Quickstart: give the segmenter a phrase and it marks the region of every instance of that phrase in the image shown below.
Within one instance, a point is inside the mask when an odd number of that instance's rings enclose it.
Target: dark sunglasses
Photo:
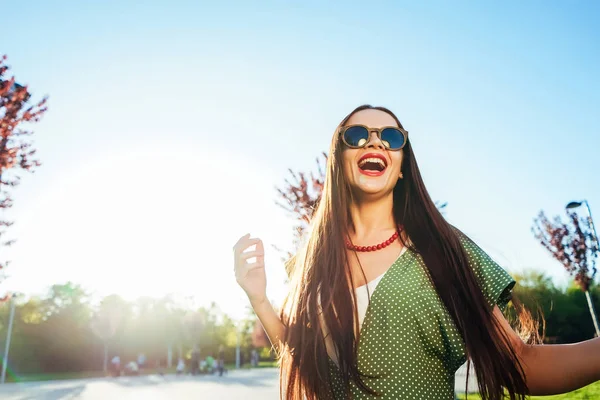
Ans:
[[[378,137],[387,149],[392,151],[401,149],[405,146],[408,139],[408,131],[397,127],[392,127],[372,128],[361,125],[352,125],[342,127],[340,133],[343,142],[350,148],[362,148],[370,141],[370,133],[374,131],[377,132]]]

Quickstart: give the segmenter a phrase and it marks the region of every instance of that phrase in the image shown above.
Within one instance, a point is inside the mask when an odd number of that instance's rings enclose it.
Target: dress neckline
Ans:
[[[355,292],[356,291],[366,288],[368,286],[372,285],[372,284],[381,280],[404,253],[405,253],[407,249],[406,245],[405,247],[404,245],[399,254],[392,264],[381,274],[376,277],[367,283],[355,288]]]

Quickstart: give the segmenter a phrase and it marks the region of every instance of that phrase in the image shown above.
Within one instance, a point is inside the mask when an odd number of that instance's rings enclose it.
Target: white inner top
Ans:
[[[375,289],[383,277],[391,267],[386,270],[386,271],[368,283],[359,287],[355,288],[357,304],[357,308],[359,323],[359,331],[362,326],[370,300],[370,296],[372,296]],[[397,258],[394,262],[395,263],[400,256],[407,250],[404,246]]]
[[[355,289],[356,294],[357,306],[358,317],[359,323],[359,330],[363,323],[370,300],[370,296],[371,297],[376,287],[387,271],[375,278],[367,284],[361,286]]]

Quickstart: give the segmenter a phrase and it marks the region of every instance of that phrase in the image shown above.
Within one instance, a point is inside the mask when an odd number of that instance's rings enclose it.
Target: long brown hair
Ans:
[[[331,142],[323,191],[312,221],[310,234],[304,248],[297,254],[291,278],[291,289],[282,309],[282,319],[286,328],[281,355],[282,385],[287,400],[318,399],[329,399],[334,397],[330,386],[328,357],[324,339],[324,326],[319,322],[321,314],[335,347],[346,394],[346,398],[350,398],[350,383],[354,382],[364,392],[377,395],[365,383],[357,365],[357,342],[354,328],[357,322],[356,301],[344,242],[352,223],[350,215],[351,191],[344,175],[342,164],[343,145],[339,139],[339,127],[343,126],[354,113],[369,108],[389,113],[402,129],[402,125],[394,114],[386,108],[363,105],[354,110],[342,120]],[[410,241],[411,250],[420,254],[426,265],[433,284],[464,340],[467,356],[473,362],[481,395],[487,399],[498,400],[503,398],[503,388],[508,389],[511,399],[522,398],[528,391],[522,368],[508,338],[501,329],[486,301],[473,270],[469,266],[467,256],[460,242],[459,233],[444,219],[426,190],[409,140],[405,146],[402,170],[404,178],[398,181],[393,192],[393,213],[396,223],[402,226]]]

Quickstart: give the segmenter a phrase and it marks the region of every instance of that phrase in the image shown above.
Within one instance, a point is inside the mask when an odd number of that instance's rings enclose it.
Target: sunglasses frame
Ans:
[[[404,135],[405,139],[403,144],[400,148],[396,149],[386,148],[386,150],[391,151],[398,151],[405,147],[408,141],[408,132],[402,128],[395,126],[386,126],[379,128],[374,128],[359,124],[350,125],[344,126],[340,128],[340,135],[341,139],[346,146],[353,149],[357,149],[364,148],[371,140],[371,133],[376,131],[378,139],[383,142],[381,138],[381,134],[383,130],[388,129],[394,129],[400,131]],[[354,127],[362,127],[366,129],[368,133],[368,139],[363,146],[353,146],[347,143],[345,139],[345,133],[348,129]]]

